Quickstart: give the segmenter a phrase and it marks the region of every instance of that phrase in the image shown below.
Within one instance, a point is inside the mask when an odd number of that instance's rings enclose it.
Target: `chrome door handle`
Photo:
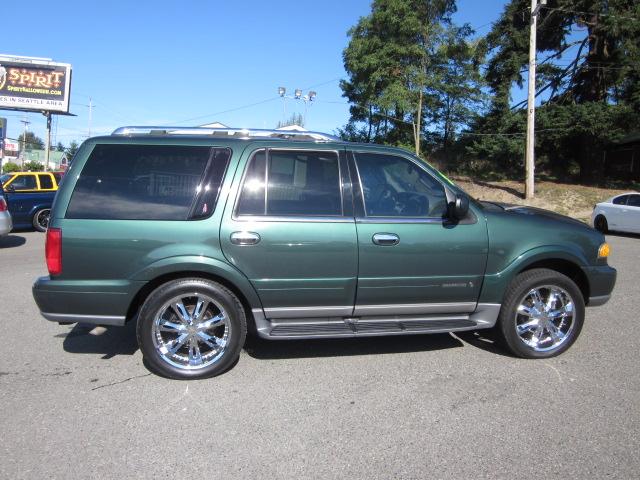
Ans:
[[[382,246],[393,246],[398,244],[400,240],[399,236],[395,234],[391,233],[377,233],[373,235],[372,240],[374,244]]]
[[[259,234],[257,233],[245,231],[239,231],[231,233],[230,238],[231,243],[235,245],[239,245],[243,246],[248,245],[253,245],[258,244],[261,238]]]

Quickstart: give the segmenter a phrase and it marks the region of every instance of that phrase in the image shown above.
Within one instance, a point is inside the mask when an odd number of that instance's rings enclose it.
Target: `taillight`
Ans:
[[[0,212],[2,212],[7,210],[7,206],[6,202],[4,198],[0,196]]]
[[[47,229],[45,248],[45,252],[47,267],[50,275],[59,275],[62,271],[62,231],[58,228],[50,228]]]

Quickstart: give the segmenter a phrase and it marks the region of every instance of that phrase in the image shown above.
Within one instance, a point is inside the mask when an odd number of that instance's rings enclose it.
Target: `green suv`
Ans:
[[[139,346],[151,371],[172,378],[200,378],[223,373],[239,356],[248,330],[268,340],[352,337],[450,332],[494,328],[508,351],[525,358],[547,358],[565,351],[579,337],[586,306],[602,305],[610,298],[617,272],[607,265],[608,247],[602,234],[575,220],[542,210],[476,201],[425,162],[403,150],[376,145],[349,143],[321,133],[256,130],[124,127],[110,136],[88,139],[81,147],[54,201],[46,241],[46,259],[50,275],[37,279],[32,292],[43,316],[50,321],[117,325],[136,320]]]

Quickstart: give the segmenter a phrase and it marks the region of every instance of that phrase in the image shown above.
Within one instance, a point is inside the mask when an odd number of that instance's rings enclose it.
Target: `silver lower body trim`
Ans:
[[[386,315],[405,315],[428,314],[455,313],[468,313],[473,312],[476,308],[477,302],[458,302],[456,303],[432,303],[410,304],[374,305],[356,305],[353,314],[355,316]]]
[[[353,306],[313,306],[311,307],[293,307],[271,308],[265,308],[264,312],[268,318],[300,318],[323,317],[332,317],[351,316],[353,311]]]
[[[469,313],[410,315],[381,315],[356,317],[352,316],[345,316],[305,317],[301,315],[295,318],[281,319],[271,321],[266,318],[262,309],[253,309],[252,311],[258,335],[263,338],[271,340],[293,339],[331,338],[396,335],[407,334],[441,333],[492,328],[496,323],[500,312],[501,304],[479,303],[473,312]],[[307,334],[272,335],[273,330],[284,325],[289,327],[296,326],[305,326],[311,331]],[[387,326],[395,322],[404,324],[402,329],[381,331],[374,328],[376,324]],[[351,331],[337,329],[331,333],[327,333],[326,327],[332,325],[336,326],[345,325],[350,326]],[[429,322],[431,327],[427,330],[412,328],[412,324],[416,324],[422,322]],[[358,330],[358,322],[364,322],[370,329],[366,331]],[[318,328],[313,332],[314,326]]]
[[[93,315],[63,314],[40,312],[43,317],[48,320],[53,322],[70,323],[84,323],[98,325],[121,326],[125,325],[126,317],[124,316],[115,316]]]

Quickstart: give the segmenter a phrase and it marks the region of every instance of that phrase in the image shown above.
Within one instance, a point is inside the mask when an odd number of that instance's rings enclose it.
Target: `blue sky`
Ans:
[[[347,30],[370,11],[370,0],[284,1],[146,1],[68,1],[54,3],[34,0],[29,2],[29,16],[25,17],[25,6],[17,2],[5,2],[0,10],[4,19],[25,19],[2,22],[1,54],[45,57],[73,65],[71,110],[77,117],[59,117],[54,123],[54,140],[66,145],[72,140],[82,141],[89,133],[89,98],[94,104],[91,126],[91,135],[105,134],[122,125],[196,125],[216,120],[235,127],[274,128],[283,115],[282,101],[277,94],[277,86],[285,86],[290,94],[296,88],[317,91],[317,101],[308,109],[307,128],[331,132],[348,121],[348,107],[339,88],[339,79],[345,77],[341,54],[348,41]],[[505,2],[496,0],[459,0],[455,23],[469,23],[484,35],[502,11]],[[1,110],[0,116],[8,118],[8,136],[16,138],[22,131],[23,113]],[[41,114],[26,114],[31,123],[29,129],[43,138],[45,133],[45,120]],[[287,100],[287,114],[304,111],[304,103]]]

